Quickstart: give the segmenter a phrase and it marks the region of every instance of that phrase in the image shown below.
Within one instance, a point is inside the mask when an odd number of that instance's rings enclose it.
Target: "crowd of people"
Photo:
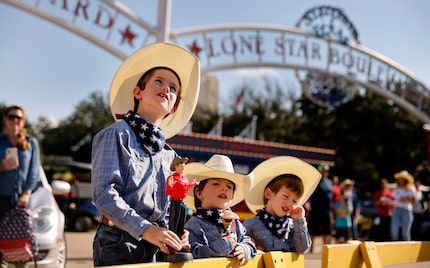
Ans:
[[[420,224],[428,208],[428,198],[420,189],[421,182],[417,180],[406,170],[393,174],[395,185],[390,187],[389,181],[385,178],[380,179],[380,188],[372,195],[372,204],[376,209],[376,217],[366,221],[372,221],[370,225],[362,221],[361,208],[361,203],[354,185],[355,181],[347,178],[340,182],[337,175],[330,177],[330,166],[318,166],[323,178],[317,188],[305,206],[308,211],[309,231],[313,242],[316,237],[322,237],[324,244],[339,243],[344,243],[349,240],[370,239],[377,241],[403,241],[420,240]],[[359,224],[370,226],[365,238],[359,228]]]

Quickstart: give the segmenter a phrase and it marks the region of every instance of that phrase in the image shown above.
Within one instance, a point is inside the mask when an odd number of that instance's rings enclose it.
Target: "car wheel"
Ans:
[[[73,226],[76,231],[80,232],[84,232],[88,231],[91,227],[92,225],[92,221],[90,217],[86,216],[77,216],[75,220]]]

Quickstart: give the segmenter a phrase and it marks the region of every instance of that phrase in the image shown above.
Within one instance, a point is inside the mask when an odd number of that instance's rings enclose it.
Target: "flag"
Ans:
[[[243,88],[237,97],[234,103],[234,108],[237,109],[237,108],[241,102],[242,98],[243,99],[245,92],[245,91]]]
[[[253,115],[251,122],[236,136],[234,137],[239,138],[244,138],[248,139],[255,140],[256,136],[256,132],[257,122],[258,117],[259,116]]]
[[[224,118],[219,118],[215,126],[207,133],[208,135],[217,136],[222,136],[223,119]]]

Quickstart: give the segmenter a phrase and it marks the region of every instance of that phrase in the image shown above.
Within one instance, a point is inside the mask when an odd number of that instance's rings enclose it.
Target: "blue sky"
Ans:
[[[111,79],[122,61],[86,40],[40,18],[0,2],[0,33],[2,37],[0,44],[0,101],[6,105],[19,104],[26,108],[30,122],[35,122],[40,115],[58,120],[66,118],[73,112],[76,105],[94,91],[102,91],[108,93]],[[430,1],[424,0],[363,0],[359,1],[271,0],[264,1],[258,0],[222,0],[212,1],[172,0],[171,30],[175,30],[197,26],[229,23],[234,24],[269,24],[293,27],[307,10],[318,5],[329,5],[343,9],[358,31],[361,44],[368,48],[386,56],[411,72],[430,88],[430,17],[428,13],[430,9]],[[121,0],[124,5],[136,12],[138,16],[151,25],[156,25],[156,0]],[[228,98],[224,92],[241,85],[246,77],[256,75],[258,70],[244,72],[240,70],[219,73],[221,98]],[[17,0],[32,3],[37,0]]]

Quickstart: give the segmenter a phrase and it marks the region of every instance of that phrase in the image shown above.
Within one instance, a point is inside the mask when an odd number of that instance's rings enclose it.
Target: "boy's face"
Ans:
[[[284,186],[283,185],[277,193],[272,192],[269,187],[265,189],[265,196],[268,200],[266,206],[266,211],[274,216],[278,217],[282,217],[290,214],[293,209],[295,208],[297,203],[299,199],[296,193],[293,192]]]
[[[158,120],[161,120],[163,117],[171,112],[178,97],[179,91],[180,90],[179,81],[173,72],[165,69],[156,69],[147,82],[144,89],[135,88],[134,93],[135,98],[139,100],[138,114],[140,114],[144,119],[149,120],[153,123]]]
[[[228,208],[233,197],[234,184],[230,181],[225,179],[217,178],[210,178],[204,187],[201,191],[196,191],[196,198],[200,198],[198,199],[202,201],[201,207],[207,209],[223,209]]]

